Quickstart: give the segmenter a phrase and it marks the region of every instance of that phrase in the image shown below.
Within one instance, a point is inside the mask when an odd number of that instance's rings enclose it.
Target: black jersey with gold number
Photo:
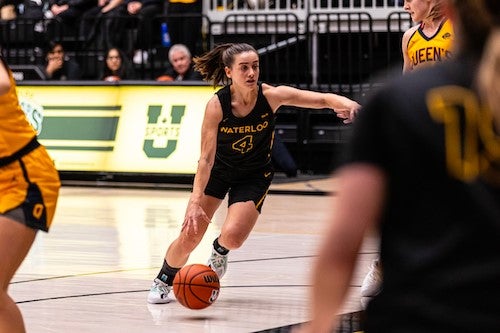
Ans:
[[[381,292],[367,306],[366,332],[416,332],[500,332],[500,321],[498,301],[500,297],[500,191],[500,134],[495,131],[491,114],[481,104],[472,87],[477,66],[477,58],[460,56],[455,59],[405,75],[386,85],[367,102],[356,121],[347,156],[349,163],[368,163],[383,171],[387,178],[385,204],[380,224],[384,284]]]
[[[241,170],[247,170],[258,169],[270,163],[271,159],[271,152],[275,122],[275,115],[263,94],[261,84],[259,84],[257,101],[252,111],[246,117],[236,117],[232,111],[230,86],[226,86],[217,92],[222,107],[223,115],[222,121],[219,123],[218,130],[216,161],[230,167],[235,167]]]

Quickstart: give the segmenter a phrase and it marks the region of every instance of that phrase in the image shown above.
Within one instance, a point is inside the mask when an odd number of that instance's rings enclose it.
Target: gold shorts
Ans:
[[[39,229],[44,231],[48,231],[54,216],[60,187],[60,178],[52,160],[43,146],[40,146],[35,149],[14,162],[0,168],[0,215],[4,215],[8,217],[10,211],[21,209],[24,214],[23,220],[19,221],[34,229]]]

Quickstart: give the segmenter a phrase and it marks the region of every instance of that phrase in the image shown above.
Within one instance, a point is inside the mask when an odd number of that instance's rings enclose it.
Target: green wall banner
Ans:
[[[18,94],[23,109],[38,133],[40,142],[46,146],[59,171],[82,171],[147,173],[186,174],[195,173],[199,156],[201,127],[206,103],[216,91],[210,86],[150,86],[18,86]]]

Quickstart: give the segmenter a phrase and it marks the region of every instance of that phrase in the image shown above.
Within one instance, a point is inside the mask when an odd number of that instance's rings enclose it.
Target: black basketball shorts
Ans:
[[[234,203],[239,202],[253,201],[257,210],[260,213],[266,196],[274,174],[272,166],[267,166],[264,168],[254,171],[243,171],[226,167],[222,167],[216,164],[213,168],[208,182],[204,192],[207,195],[223,200],[228,193],[228,207]]]

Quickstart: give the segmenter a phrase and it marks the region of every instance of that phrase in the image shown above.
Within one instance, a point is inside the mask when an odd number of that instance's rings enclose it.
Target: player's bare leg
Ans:
[[[2,289],[0,295],[0,332],[7,332],[12,333],[25,332],[24,324],[21,312],[13,300],[7,293],[9,284],[13,276],[28,253],[36,235],[36,231],[18,222],[12,220],[0,215],[0,253],[3,253],[0,257],[0,280],[2,285]]]

